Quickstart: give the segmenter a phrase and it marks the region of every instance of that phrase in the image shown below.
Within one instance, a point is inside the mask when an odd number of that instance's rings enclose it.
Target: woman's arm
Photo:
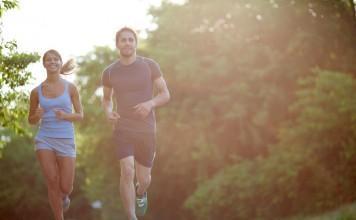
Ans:
[[[38,123],[42,117],[43,113],[43,109],[39,106],[39,100],[37,90],[36,88],[31,91],[30,98],[29,108],[28,121],[30,124],[34,125]]]
[[[56,116],[58,118],[63,120],[72,121],[70,122],[78,121],[82,120],[84,118],[84,114],[82,109],[82,105],[80,100],[80,96],[78,91],[75,85],[69,83],[70,95],[74,109],[75,112],[73,113],[65,113],[64,111],[60,110],[55,110]]]

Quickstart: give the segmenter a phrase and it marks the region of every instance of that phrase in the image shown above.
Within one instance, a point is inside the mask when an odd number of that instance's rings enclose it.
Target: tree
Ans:
[[[31,77],[31,73],[26,70],[29,64],[37,61],[40,57],[35,53],[30,54],[22,53],[17,51],[17,45],[15,41],[5,41],[2,37],[0,31],[0,104],[1,102],[0,111],[0,128],[8,128],[12,129],[18,133],[22,133],[26,132],[21,124],[27,111],[27,101],[28,97],[21,87],[25,85]],[[7,0],[0,2],[0,19],[7,10],[14,9],[17,5],[17,1]]]
[[[287,110],[295,100],[298,79],[311,75],[311,69],[316,67],[355,74],[354,58],[356,54],[354,17],[350,13],[350,5],[345,1],[314,1],[310,0],[294,1],[277,0],[271,1],[260,1],[232,0],[216,1],[192,0],[181,6],[163,4],[161,8],[152,10],[153,15],[158,26],[157,30],[150,33],[148,41],[148,51],[160,63],[172,93],[172,100],[168,106],[159,112],[160,120],[159,128],[160,135],[157,167],[163,167],[154,170],[157,182],[164,184],[168,192],[175,192],[165,195],[165,203],[159,203],[160,197],[155,202],[160,209],[157,213],[161,218],[189,219],[180,208],[186,199],[205,180],[209,179],[218,172],[240,163],[242,161],[271,155],[270,146],[278,143],[278,130],[289,119],[296,116]],[[158,192],[162,185],[154,183],[151,189]]]
[[[280,131],[280,142],[272,148],[272,153],[267,159],[260,158],[256,160],[244,162],[224,169],[211,179],[200,185],[198,189],[187,201],[186,206],[193,211],[197,219],[215,219],[219,218],[226,219],[279,219],[299,213],[314,213],[337,207],[345,203],[349,203],[356,200],[356,191],[354,187],[356,167],[356,120],[356,79],[348,75],[336,72],[317,70],[315,74],[300,81],[300,88],[298,92],[298,97],[291,110],[296,115],[295,119],[289,121]]]

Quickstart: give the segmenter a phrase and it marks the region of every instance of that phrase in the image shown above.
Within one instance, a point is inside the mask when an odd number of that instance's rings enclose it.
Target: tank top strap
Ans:
[[[64,91],[64,92],[68,93],[68,84],[69,84],[66,80],[62,79],[63,83],[64,81],[64,88],[65,86]]]
[[[68,95],[69,97],[70,95],[69,86],[69,82],[66,80],[62,79],[62,80],[64,84],[64,93]]]

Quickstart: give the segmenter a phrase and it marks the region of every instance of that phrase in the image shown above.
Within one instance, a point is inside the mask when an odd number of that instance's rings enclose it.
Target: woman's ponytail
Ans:
[[[75,61],[74,59],[70,59],[65,63],[63,64],[61,69],[60,73],[64,75],[68,75],[73,73],[73,71],[76,67],[77,66]]]

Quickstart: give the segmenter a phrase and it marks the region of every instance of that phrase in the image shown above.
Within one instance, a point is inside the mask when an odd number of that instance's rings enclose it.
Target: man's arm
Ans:
[[[136,114],[140,115],[143,118],[147,117],[153,108],[164,105],[166,103],[170,100],[170,94],[166,84],[166,82],[162,76],[154,80],[154,86],[157,90],[157,95],[152,99],[148,101],[139,104],[134,107],[135,111],[135,115]]]
[[[113,123],[116,123],[120,116],[115,112],[113,112],[113,106],[112,99],[113,89],[108,87],[103,86],[103,93],[102,106],[106,116],[109,121]]]
[[[103,89],[103,93],[102,106],[105,113],[107,115],[112,112],[112,92],[113,94],[112,88],[106,87],[104,85]]]
[[[161,106],[167,103],[170,99],[170,95],[166,82],[162,76],[154,80],[154,86],[157,90],[157,95],[151,100],[154,108],[155,107]]]

